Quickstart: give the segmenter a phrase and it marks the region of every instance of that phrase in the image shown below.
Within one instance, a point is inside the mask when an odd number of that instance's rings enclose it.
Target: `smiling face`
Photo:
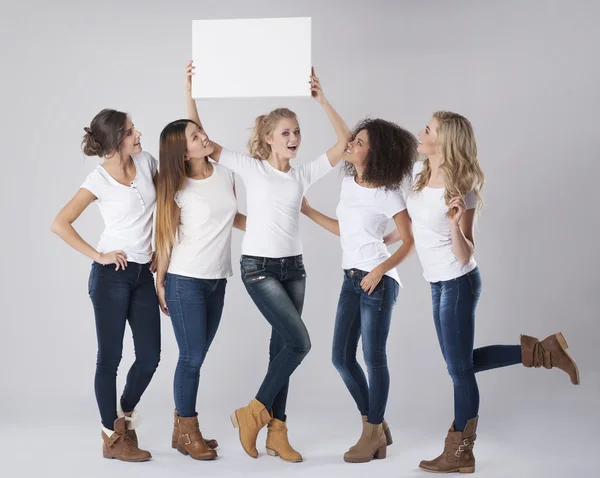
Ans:
[[[429,156],[436,154],[437,150],[437,132],[439,124],[437,118],[432,118],[426,127],[421,131],[417,135],[419,140],[418,145],[417,151],[421,154]]]
[[[199,159],[207,157],[214,151],[214,147],[203,129],[193,122],[189,122],[186,127],[185,131],[186,141],[186,148],[187,150],[185,158],[186,160],[191,159]]]
[[[366,160],[369,150],[369,137],[367,131],[363,129],[358,132],[353,139],[349,142],[345,151],[344,159],[356,167],[363,168],[366,164]]]
[[[121,155],[125,157],[142,152],[141,142],[140,140],[142,133],[136,130],[132,122],[128,118],[126,121],[125,132],[120,142],[119,147]]]
[[[287,159],[291,159],[295,158],[301,143],[301,137],[300,128],[297,120],[293,118],[280,118],[277,122],[271,135],[266,137],[265,139],[271,148],[272,154],[276,154]]]

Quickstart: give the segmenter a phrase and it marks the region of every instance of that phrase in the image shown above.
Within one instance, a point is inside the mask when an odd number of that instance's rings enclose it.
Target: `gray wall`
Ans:
[[[517,343],[521,332],[542,337],[562,329],[580,366],[582,386],[572,388],[565,374],[514,367],[481,375],[482,411],[488,422],[514,423],[522,414],[538,412],[540,402],[549,415],[563,412],[564,402],[578,409],[563,420],[575,426],[599,426],[598,414],[582,416],[598,402],[600,381],[597,369],[598,315],[598,227],[597,186],[600,173],[597,140],[600,68],[594,57],[600,37],[594,24],[600,13],[599,2],[569,1],[301,1],[177,1],[168,3],[131,0],[127,2],[7,2],[1,21],[3,105],[0,131],[2,148],[2,301],[4,317],[0,324],[0,370],[2,381],[0,423],[19,419],[8,407],[18,405],[61,420],[68,408],[79,406],[87,418],[97,419],[92,387],[96,348],[92,307],[86,292],[90,261],[71,250],[48,230],[55,215],[98,162],[82,155],[79,145],[84,127],[102,107],[127,110],[143,136],[144,148],[158,157],[158,135],[165,123],[184,115],[182,70],[191,53],[191,20],[205,18],[309,16],[313,17],[313,61],[328,98],[351,126],[366,115],[393,120],[416,133],[437,109],[460,111],[473,121],[487,184],[483,192],[486,205],[476,233],[476,256],[485,282],[477,318],[476,344]],[[452,416],[451,386],[437,343],[431,316],[430,293],[415,255],[398,269],[404,285],[395,308],[388,349],[392,381],[388,416],[417,426],[425,415],[434,422],[429,427],[443,433]],[[302,217],[308,284],[304,317],[312,337],[313,350],[293,376],[288,414],[310,414],[312,409],[352,417],[357,411],[330,361],[332,327],[341,280],[339,240]],[[252,398],[266,370],[269,329],[246,294],[234,259],[234,276],[229,283],[222,325],[202,371],[200,402],[207,407],[223,407],[223,415]],[[310,160],[333,144],[335,136],[318,104],[310,99],[247,99],[198,102],[200,113],[211,138],[232,149],[243,150],[254,117],[279,105],[296,110],[305,136],[298,161]],[[172,408],[171,386],[177,350],[168,318],[164,318],[162,362],[142,406],[155,414]],[[313,187],[307,195],[313,205],[333,215],[339,194],[340,175],[332,174]],[[94,245],[102,230],[102,220],[94,205],[76,223],[77,230]],[[132,347],[127,333],[121,376],[131,362]],[[233,257],[239,257],[241,233],[234,232]],[[267,45],[256,61],[272,62]],[[245,212],[245,193],[240,184],[240,209]],[[200,75],[219,65],[196,66]]]

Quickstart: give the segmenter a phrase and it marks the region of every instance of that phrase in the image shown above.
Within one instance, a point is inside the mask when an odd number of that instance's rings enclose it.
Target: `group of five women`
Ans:
[[[172,447],[198,460],[216,459],[218,443],[201,435],[196,404],[200,370],[221,321],[227,280],[231,275],[231,228],[243,230],[241,278],[251,298],[272,328],[267,372],[253,400],[230,415],[243,448],[250,457],[258,458],[257,433],[267,425],[266,452],[290,462],[302,462],[302,455],[288,443],[286,406],[290,377],[312,347],[302,316],[306,279],[299,225],[300,212],[341,238],[343,278],[333,333],[333,361],[362,415],[363,432],[355,445],[344,454],[344,461],[355,463],[385,457],[393,435],[384,419],[389,387],[386,345],[393,310],[401,285],[396,268],[415,248],[432,291],[434,321],[440,347],[454,385],[454,419],[440,457],[419,463],[423,470],[435,472],[473,472],[479,396],[475,372],[521,363],[527,367],[556,367],[568,373],[573,384],[579,383],[578,369],[560,332],[542,341],[522,334],[520,344],[473,349],[475,310],[481,291],[481,276],[474,258],[474,224],[484,181],[471,124],[463,115],[438,111],[417,137],[389,120],[365,119],[351,131],[324,96],[318,77],[310,73],[311,96],[323,107],[336,132],[337,142],[316,160],[291,167],[303,140],[295,113],[283,107],[256,118],[246,154],[232,152],[211,140],[204,129],[190,91],[195,67],[189,62],[185,74],[187,118],[169,123],[160,134],[159,162],[141,148],[140,135],[127,113],[103,109],[84,130],[83,153],[104,158],[54,220],[52,231],[93,261],[88,287],[94,310],[98,343],[95,391],[102,423],[103,457],[129,461],[147,461],[152,455],[139,447],[135,426],[140,420],[136,408],[160,361],[160,310],[170,317],[180,353],[174,379],[175,408]],[[342,162],[345,173],[335,220],[310,207],[304,196],[308,188]],[[106,226],[96,249],[82,239],[71,225],[92,202],[97,202]],[[131,325],[136,357],[118,401],[116,383],[126,322]],[[247,197],[247,217],[237,211],[234,173],[244,181]],[[367,376],[355,357],[361,337]],[[400,240],[403,244],[391,255],[386,246]],[[384,234],[391,218],[395,227],[391,233]]]

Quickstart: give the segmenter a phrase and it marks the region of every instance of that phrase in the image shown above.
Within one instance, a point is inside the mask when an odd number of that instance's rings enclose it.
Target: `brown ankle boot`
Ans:
[[[446,438],[444,452],[437,458],[430,461],[421,461],[418,467],[425,471],[437,473],[449,473],[453,472],[466,473],[473,473],[475,470],[475,458],[473,454],[473,449],[476,436],[476,430],[478,422],[478,416],[468,421],[463,432],[458,432],[454,431],[454,423],[451,427]]]
[[[172,436],[172,448],[176,449],[180,433],[178,420],[179,418],[177,410],[174,410],[174,426]],[[218,442],[213,439],[204,439],[207,446],[212,449],[216,449],[218,446]]]
[[[131,421],[126,420],[127,431],[127,435],[135,445],[138,448],[139,444],[136,432],[134,426]],[[134,412],[135,411],[130,411],[132,412],[123,412],[124,416],[124,417],[131,418]]]
[[[382,425],[386,439],[387,446],[389,446],[393,444],[393,440],[390,429],[389,424],[385,421],[387,420],[383,420]],[[362,417],[363,422],[367,422],[367,416],[365,415],[360,416]]]
[[[362,434],[358,442],[349,451],[344,454],[344,461],[352,463],[362,463],[371,461],[373,458],[378,459],[386,458],[386,450],[387,444],[385,435],[382,424],[372,424],[364,420]]]
[[[185,455],[190,455],[193,459],[200,460],[214,460],[217,456],[216,451],[208,447],[201,434],[197,417],[179,417],[178,419],[180,431],[176,447],[179,452]]]
[[[580,381],[578,368],[574,360],[567,351],[568,346],[563,334],[559,332],[546,338],[541,342],[536,338],[525,335],[521,335],[522,362],[525,367],[542,367],[549,369],[556,367],[568,374],[573,384],[578,385]]]
[[[230,417],[234,427],[239,429],[239,437],[242,445],[247,454],[256,459],[259,454],[256,445],[257,435],[262,428],[270,422],[271,416],[262,403],[254,398],[247,406],[236,410]]]
[[[104,458],[111,459],[116,459],[128,462],[141,462],[151,460],[151,455],[148,451],[140,450],[128,436],[126,426],[125,418],[121,417],[114,422],[114,432],[109,438],[106,433],[102,430],[103,446],[102,450]]]
[[[302,462],[302,455],[292,448],[288,440],[288,430],[286,422],[273,418],[272,418],[268,425],[268,430],[266,442],[266,450],[269,455],[274,456],[278,456],[282,459],[289,462]]]

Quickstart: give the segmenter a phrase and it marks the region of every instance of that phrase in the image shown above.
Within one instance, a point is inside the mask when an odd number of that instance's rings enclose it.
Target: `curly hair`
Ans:
[[[351,140],[354,140],[359,132],[364,130],[367,134],[369,139],[369,150],[366,157],[366,166],[363,172],[362,180],[377,187],[381,187],[387,190],[398,190],[402,182],[411,175],[414,164],[418,157],[417,148],[417,140],[413,134],[392,122],[377,118],[375,119],[366,118],[355,127],[351,135]],[[343,169],[346,175],[353,176],[357,174],[355,166],[345,160]]]
[[[475,195],[477,200],[477,210],[480,210],[483,204],[482,198],[480,193],[484,185],[485,179],[478,157],[474,132],[470,121],[460,114],[444,111],[438,111],[432,115],[438,121],[437,134],[438,151],[442,158],[441,168],[444,173],[445,185],[445,202],[447,206],[455,196],[463,196],[472,191]],[[423,170],[415,177],[414,191],[421,191],[429,181],[431,173],[429,158],[425,157],[423,163]],[[449,210],[447,216],[452,216],[456,210]]]

